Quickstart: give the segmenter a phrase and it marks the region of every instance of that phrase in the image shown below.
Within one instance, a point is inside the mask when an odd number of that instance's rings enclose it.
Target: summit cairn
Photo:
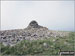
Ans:
[[[28,28],[41,28],[43,26],[38,25],[38,23],[34,20],[30,22],[28,26]]]
[[[37,28],[38,27],[38,23],[37,22],[33,20],[33,21],[30,22],[29,26],[34,27],[32,28]]]

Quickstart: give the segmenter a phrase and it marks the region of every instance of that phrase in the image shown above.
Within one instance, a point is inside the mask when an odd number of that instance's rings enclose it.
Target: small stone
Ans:
[[[53,39],[53,42],[55,42],[55,39]]]
[[[48,46],[48,44],[47,43],[43,43],[43,46],[47,48]]]

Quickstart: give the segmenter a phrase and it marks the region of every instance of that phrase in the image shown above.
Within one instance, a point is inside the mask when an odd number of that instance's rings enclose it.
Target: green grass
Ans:
[[[65,37],[67,36],[63,37],[56,37],[58,38],[50,37],[49,39],[39,40],[27,41],[29,40],[24,40],[19,43],[18,42],[15,46],[9,47],[11,46],[5,46],[1,44],[0,45],[1,50],[0,51],[1,51],[1,55],[38,55],[36,54],[41,55],[59,55],[57,54],[61,51],[59,50],[64,51],[74,51],[75,49],[74,45],[75,41],[74,39],[75,37],[75,32],[73,32],[68,35],[70,36]],[[48,46],[44,46],[44,43],[48,44],[46,45]],[[53,40],[54,40],[54,41],[53,42]]]

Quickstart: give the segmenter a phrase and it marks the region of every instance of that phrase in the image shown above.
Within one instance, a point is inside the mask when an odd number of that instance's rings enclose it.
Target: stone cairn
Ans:
[[[1,43],[6,46],[8,45],[13,46],[17,43],[18,43],[23,40],[33,40],[44,39],[49,38],[53,36],[54,37],[60,36],[64,36],[64,34],[56,32],[51,32],[53,31],[48,30],[48,28],[38,25],[38,23],[34,20],[32,21],[31,21],[27,28],[23,29],[19,29],[9,30],[0,31],[0,43]]]

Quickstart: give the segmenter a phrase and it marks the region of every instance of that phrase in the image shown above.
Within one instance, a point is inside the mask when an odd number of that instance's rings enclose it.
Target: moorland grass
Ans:
[[[27,41],[29,40],[24,40],[18,43],[14,46],[10,47],[12,46],[4,46],[4,45],[0,43],[0,46],[1,50],[0,48],[1,54],[2,55],[58,55],[60,51],[74,51],[75,49],[74,44],[75,46],[74,42],[75,44],[75,39],[74,41],[75,37],[75,32],[72,32],[68,35],[70,36],[60,37],[55,37],[57,38],[53,37],[48,38],[50,39],[39,40]],[[46,46],[44,46],[44,43],[46,43]],[[53,42],[53,40],[54,40],[54,41]]]

